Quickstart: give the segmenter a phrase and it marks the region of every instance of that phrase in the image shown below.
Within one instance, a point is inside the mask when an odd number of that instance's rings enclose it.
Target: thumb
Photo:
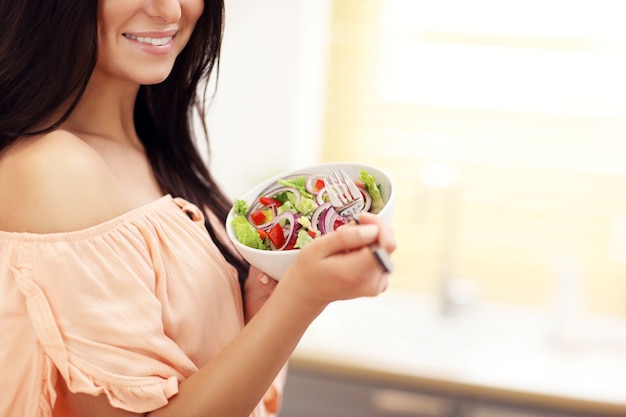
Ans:
[[[372,243],[377,239],[379,232],[379,226],[376,224],[363,224],[359,225],[349,225],[343,226],[332,233],[326,234],[311,243],[317,243],[318,250],[327,256],[335,253],[357,249]]]

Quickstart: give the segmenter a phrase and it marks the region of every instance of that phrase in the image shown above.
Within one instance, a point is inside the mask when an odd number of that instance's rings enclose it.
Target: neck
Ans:
[[[86,136],[106,139],[121,143],[125,143],[135,147],[142,145],[136,133],[133,114],[135,102],[139,85],[121,82],[102,81],[96,72],[94,73],[81,100],[68,120],[62,127],[80,136]]]

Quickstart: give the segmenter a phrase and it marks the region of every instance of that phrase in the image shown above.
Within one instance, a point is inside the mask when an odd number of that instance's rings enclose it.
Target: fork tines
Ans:
[[[354,182],[347,174],[342,168],[335,175],[341,175],[342,179],[340,183],[343,187],[344,191],[346,188],[351,198],[350,200],[362,199],[362,195],[360,191]]]
[[[328,197],[331,204],[335,209],[339,215],[355,221],[359,224],[359,215],[364,207],[364,199],[359,189],[353,181],[343,170],[338,170],[326,176],[326,188]],[[372,244],[370,248],[383,269],[387,272],[391,272],[394,268],[389,253],[378,244]]]
[[[327,176],[326,188],[329,199],[332,205],[340,215],[354,220],[358,222],[359,214],[364,206],[364,199],[360,191],[353,181],[343,170],[339,170],[332,173]]]

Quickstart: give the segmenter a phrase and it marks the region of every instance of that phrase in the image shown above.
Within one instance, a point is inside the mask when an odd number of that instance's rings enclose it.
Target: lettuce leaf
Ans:
[[[235,199],[234,212],[237,215],[246,216],[249,209],[248,203],[245,200],[241,199]]]
[[[233,218],[231,226],[232,226],[238,241],[245,245],[253,248],[265,250],[270,249],[268,243],[262,241],[257,230],[253,225],[249,223],[245,216],[237,216]]]
[[[315,200],[303,196],[300,201],[296,205],[296,207],[297,211],[307,216],[311,215],[316,209],[318,206],[317,202]]]
[[[298,249],[300,249],[309,243],[313,241],[313,239],[305,229],[301,229],[298,233],[296,242],[294,247]]]
[[[380,186],[376,182],[375,177],[371,175],[365,170],[360,170],[358,178],[363,184],[365,188],[370,195],[372,199],[372,203],[370,211],[375,214],[381,211],[385,204],[380,192]]]
[[[312,198],[314,197],[306,190],[306,176],[299,176],[299,177],[287,179],[278,179],[278,183],[284,186],[292,187],[297,189],[303,197]]]

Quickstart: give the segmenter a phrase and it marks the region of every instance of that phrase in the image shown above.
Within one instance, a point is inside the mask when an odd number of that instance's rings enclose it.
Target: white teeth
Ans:
[[[150,44],[150,45],[159,46],[164,45],[170,42],[173,38],[173,36],[169,36],[161,38],[142,37],[138,37],[128,34],[124,34],[125,37],[135,40],[141,43]]]

